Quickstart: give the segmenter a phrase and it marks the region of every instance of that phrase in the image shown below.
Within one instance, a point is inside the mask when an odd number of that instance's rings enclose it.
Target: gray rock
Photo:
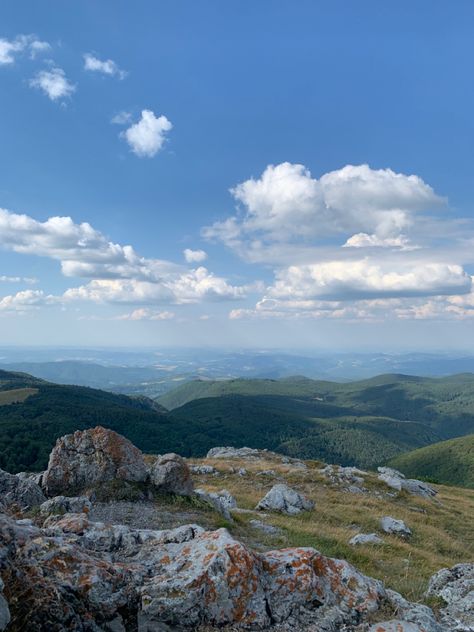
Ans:
[[[400,471],[387,467],[379,467],[378,470],[379,474],[378,479],[386,484],[393,489],[399,491],[404,490],[411,494],[428,498],[434,497],[437,493],[437,491],[429,485],[416,479],[407,479]]]
[[[258,530],[267,535],[273,536],[282,534],[282,530],[272,525],[263,522],[263,521],[257,519],[253,519],[248,522],[253,528]]]
[[[209,465],[201,464],[203,465],[192,465],[190,468],[191,472],[195,474],[201,475],[205,475],[218,474],[218,471],[213,466]]]
[[[396,519],[389,516],[386,516],[381,519],[380,524],[382,530],[387,533],[399,536],[403,538],[407,538],[411,537],[412,533],[411,529],[405,524],[403,520]]]
[[[185,496],[192,495],[194,486],[192,480],[190,470],[184,459],[176,453],[170,453],[158,457],[153,466],[150,473],[151,482],[162,492],[175,494]]]
[[[4,584],[0,576],[0,631],[5,630],[10,621],[10,614],[8,604],[2,593],[3,592]]]
[[[430,578],[427,596],[441,598],[447,606],[441,609],[441,622],[447,630],[454,630],[458,632],[474,632],[474,563],[463,563],[450,568],[446,568],[439,571]]]
[[[23,479],[31,480],[37,484],[41,487],[42,485],[42,479],[44,472],[20,472],[16,474],[17,476]]]
[[[77,432],[62,437],[58,440],[50,455],[48,467],[42,478],[43,488],[49,496],[80,491],[102,483],[117,479],[132,482],[142,482],[147,480],[148,472],[141,452],[129,441],[124,437],[110,430],[99,426],[95,428]]]
[[[384,544],[384,540],[374,533],[369,534],[358,534],[354,536],[348,541],[351,546],[364,545],[379,545]]]
[[[11,474],[0,469],[0,496],[2,503],[6,507],[16,505],[23,510],[29,508],[35,507],[43,503],[46,499],[41,489],[34,481]]]
[[[260,500],[256,507],[257,510],[271,510],[281,512],[290,515],[294,515],[306,510],[308,511],[314,509],[314,502],[310,500],[298,492],[283,484],[278,484],[273,486],[271,490]]]
[[[73,497],[57,496],[48,500],[41,504],[40,509],[40,513],[43,515],[62,513],[88,513],[93,505],[88,498],[84,496]]]
[[[247,470],[244,468],[242,467],[238,469],[237,474],[240,476],[246,476],[247,474]]]
[[[226,490],[222,490],[218,492],[207,492],[202,489],[196,489],[195,494],[210,505],[227,520],[232,521],[230,510],[237,507],[237,503],[234,497]]]
[[[262,454],[266,452],[261,450],[245,447],[239,448],[231,447],[216,447],[209,450],[207,454],[206,458],[217,458],[221,459],[232,458],[239,458],[243,459],[252,458],[260,458]]]
[[[384,622],[380,622],[371,626],[368,631],[369,632],[434,632],[434,628],[426,628],[424,625],[423,627],[415,623],[399,620],[401,619],[395,619],[388,621]]]

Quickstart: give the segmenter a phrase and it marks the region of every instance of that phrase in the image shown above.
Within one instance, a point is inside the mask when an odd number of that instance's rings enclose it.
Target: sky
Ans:
[[[456,349],[474,351],[474,82],[472,78],[474,5],[470,0],[447,1],[231,0],[79,0],[17,0],[0,3],[0,344],[135,346],[209,346],[388,351]]]

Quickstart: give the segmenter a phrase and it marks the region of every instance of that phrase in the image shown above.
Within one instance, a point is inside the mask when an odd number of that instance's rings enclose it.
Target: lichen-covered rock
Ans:
[[[135,482],[144,482],[148,476],[142,453],[129,440],[113,431],[99,426],[95,428],[77,432],[59,438],[50,455],[48,467],[42,478],[43,487],[48,496],[54,496],[62,493],[75,492],[89,488],[101,483],[116,479]]]
[[[384,543],[383,539],[374,533],[369,534],[358,534],[352,537],[349,541],[349,545],[353,546],[362,545],[380,545]]]
[[[84,496],[73,497],[61,496],[57,496],[48,500],[41,504],[40,509],[40,513],[43,515],[73,513],[88,513],[92,506],[90,500]]]
[[[131,529],[125,526],[93,522],[84,513],[48,517],[44,530],[28,524],[22,525],[0,514],[0,574],[5,582],[5,596],[10,606],[13,628],[25,632],[60,632],[67,630],[86,632],[135,630],[153,632],[169,630],[190,631],[202,626],[259,629],[283,625],[284,629],[335,632],[343,630],[367,629],[369,617],[391,602],[407,615],[399,616],[401,623],[418,623],[418,607],[385,590],[381,582],[363,575],[347,562],[328,558],[311,548],[293,548],[263,553],[254,552],[236,540],[224,528],[208,533],[193,524],[166,531]]]
[[[179,495],[188,496],[192,494],[194,486],[192,481],[190,469],[184,459],[176,453],[170,453],[158,457],[153,466],[150,473],[151,482],[157,487],[159,491],[166,493],[171,493]]]
[[[442,623],[446,630],[454,630],[458,632],[472,632],[474,628],[474,563],[463,563],[450,568],[446,568],[439,571],[430,578],[427,596],[441,598],[447,604],[441,609]]]
[[[417,624],[405,621],[401,621],[400,619],[394,619],[392,620],[375,624],[370,627],[368,632],[431,632],[430,628],[423,627]]]
[[[380,521],[380,525],[382,530],[386,533],[396,535],[403,538],[407,538],[411,537],[412,533],[411,529],[406,525],[404,521],[393,518],[389,516],[384,516]]]
[[[46,499],[40,487],[34,481],[11,474],[0,469],[0,498],[4,506],[8,507],[12,505],[16,505],[21,509],[31,508],[39,505],[45,501]]]
[[[448,632],[448,629],[443,628],[437,621],[433,612],[430,608],[423,604],[410,602],[394,591],[389,589],[386,591],[388,601],[391,605],[397,617],[396,623],[400,626],[400,630],[404,631],[412,629],[408,627],[403,627],[403,625],[407,626],[412,625],[416,631],[425,632]],[[395,621],[392,620],[380,625],[388,626],[388,624],[394,625]],[[393,629],[397,632],[397,628],[387,627],[387,631],[389,632]]]
[[[256,507],[257,510],[269,510],[281,512],[290,515],[294,515],[306,510],[310,510],[314,508],[314,502],[304,496],[295,490],[290,488],[284,484],[278,484],[273,486],[271,490],[260,500]]]

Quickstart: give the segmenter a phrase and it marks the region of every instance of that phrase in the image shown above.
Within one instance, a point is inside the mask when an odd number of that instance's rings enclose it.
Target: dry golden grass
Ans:
[[[39,389],[31,388],[20,388],[18,389],[13,389],[5,391],[0,391],[0,406],[5,405],[24,402],[28,397],[37,393]]]
[[[196,476],[196,485],[213,492],[226,487],[236,498],[239,508],[253,510],[259,499],[277,482],[285,482],[315,501],[315,510],[292,517],[268,512],[262,520],[281,529],[283,535],[274,537],[265,536],[249,525],[250,519],[259,517],[259,512],[234,513],[235,524],[230,526],[231,533],[256,548],[276,548],[288,546],[311,546],[328,556],[346,559],[368,575],[381,579],[388,586],[412,600],[421,600],[430,576],[439,569],[474,559],[474,490],[442,486],[436,486],[439,492],[434,500],[408,495],[405,491],[390,498],[388,494],[391,490],[372,473],[365,478],[365,485],[370,491],[366,494],[351,494],[331,485],[319,472],[322,463],[310,462],[306,471],[281,463],[269,455],[268,460],[195,460],[191,462],[212,464],[220,472],[219,476]],[[409,541],[382,533],[379,526],[380,519],[387,515],[404,520],[414,533]],[[358,532],[365,533],[377,532],[386,543],[381,546],[350,546],[347,541]],[[247,476],[240,476],[235,472],[240,466],[247,470]],[[258,475],[263,470],[273,470],[277,476]]]

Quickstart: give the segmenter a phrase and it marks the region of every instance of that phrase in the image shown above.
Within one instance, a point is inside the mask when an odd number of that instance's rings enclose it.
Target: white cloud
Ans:
[[[366,298],[408,296],[425,296],[459,294],[469,293],[473,282],[460,265],[453,264],[427,263],[401,267],[395,270],[365,259],[356,261],[334,261],[309,265],[291,266],[276,273],[276,280],[267,293],[268,297],[291,300],[298,299],[352,300]]]
[[[113,124],[120,125],[124,125],[132,121],[132,114],[129,112],[125,111],[121,111],[112,117],[111,122]]]
[[[51,69],[39,71],[36,75],[30,82],[30,86],[41,90],[50,100],[55,101],[69,97],[76,91],[76,86],[69,81],[66,76],[64,70],[58,67],[52,67]]]
[[[111,76],[116,76],[120,79],[124,79],[126,77],[127,73],[119,68],[117,64],[113,60],[109,59],[103,61],[99,59],[91,53],[83,54],[84,60],[84,69],[93,72],[97,72]]]
[[[4,275],[0,275],[0,282],[7,283],[20,283],[35,284],[39,281],[37,279],[32,277],[10,276]]]
[[[55,297],[46,295],[42,290],[24,290],[12,295],[5,296],[0,298],[0,312],[21,312],[36,309],[42,305],[55,303],[57,299]]]
[[[173,126],[171,122],[163,115],[156,117],[153,111],[144,109],[141,113],[141,119],[120,134],[125,139],[132,151],[139,157],[145,157],[150,158],[155,156],[162,148],[166,139],[166,133],[171,130]]]
[[[374,234],[358,233],[349,238],[343,245],[343,247],[362,248],[374,247],[383,248],[397,248],[405,250],[415,249],[416,246],[411,245],[409,239],[402,234],[396,237],[392,237],[382,238]]]
[[[146,320],[155,321],[172,320],[176,316],[174,312],[166,311],[159,311],[147,308],[138,308],[129,313],[124,314],[118,317],[117,316],[117,320],[122,320],[139,321]]]
[[[443,205],[444,200],[435,194],[432,188],[416,175],[406,175],[387,169],[373,170],[368,165],[348,166],[325,174],[318,180],[302,165],[285,162],[278,165],[269,165],[258,179],[251,178],[231,189],[232,195],[241,206],[241,213],[215,223],[203,230],[204,236],[210,239],[218,239],[238,250],[245,244],[247,248],[264,248],[270,243],[286,243],[298,241],[320,240],[331,235],[350,235],[357,232],[366,234],[365,246],[374,245],[375,240],[378,246],[406,247],[406,238],[402,233],[411,226],[416,212],[432,209]],[[360,237],[348,245],[360,244]]]
[[[202,262],[207,259],[207,253],[203,250],[200,249],[196,250],[186,249],[182,252],[187,263],[198,263]]]
[[[38,39],[33,35],[18,35],[15,39],[11,40],[0,38],[0,65],[10,65],[14,63],[17,55],[28,51],[31,58],[33,59],[39,54],[48,51],[51,47],[49,43]]]

